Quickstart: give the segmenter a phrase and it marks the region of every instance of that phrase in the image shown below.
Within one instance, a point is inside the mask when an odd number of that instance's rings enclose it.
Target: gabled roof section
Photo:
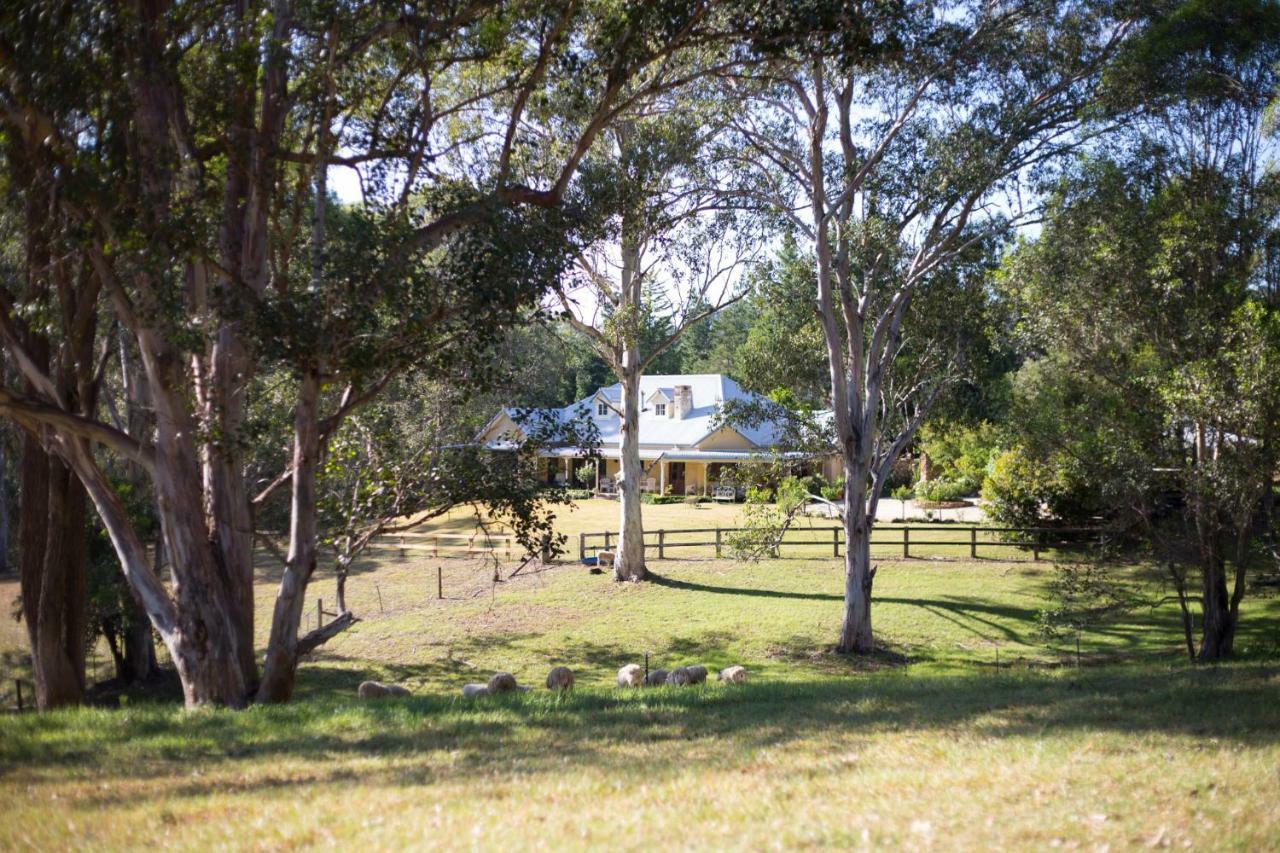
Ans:
[[[640,383],[640,399],[647,402],[655,396],[662,396],[674,403],[674,386],[687,385],[691,387],[692,409],[681,418],[657,416],[651,411],[640,413],[640,442],[645,448],[696,449],[697,445],[716,433],[724,426],[718,419],[724,403],[733,400],[750,400],[757,396],[744,390],[731,378],[722,374],[694,374],[662,375],[642,376]],[[622,390],[620,382],[598,389],[590,395],[566,407],[547,411],[562,422],[571,420],[580,406],[585,408],[599,430],[602,444],[606,447],[620,443],[620,417],[617,411],[621,404]],[[767,448],[775,443],[778,431],[773,424],[767,423],[752,427],[735,425],[728,428],[739,434],[754,447]],[[601,397],[613,408],[606,416],[597,416],[595,403]],[[482,433],[482,437],[496,420]]]

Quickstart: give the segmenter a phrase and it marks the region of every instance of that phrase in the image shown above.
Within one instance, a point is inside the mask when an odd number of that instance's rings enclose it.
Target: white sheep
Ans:
[[[618,669],[617,680],[618,687],[632,687],[641,686],[644,679],[644,672],[642,667],[637,664],[628,664]]]
[[[747,672],[744,666],[738,665],[734,665],[719,671],[718,680],[723,682],[737,684],[745,683],[747,678]]]

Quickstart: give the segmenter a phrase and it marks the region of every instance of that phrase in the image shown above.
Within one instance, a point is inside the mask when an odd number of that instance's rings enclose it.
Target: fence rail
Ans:
[[[973,525],[925,523],[916,525],[879,525],[873,528],[870,543],[872,547],[900,549],[902,559],[911,559],[913,544],[919,554],[939,548],[967,548],[969,557],[976,560],[980,549],[995,548],[1013,548],[1031,552],[1034,560],[1039,561],[1045,552],[1094,546],[1101,541],[1105,531],[1096,528],[990,527]],[[662,529],[644,531],[646,552],[656,551],[658,559],[666,559],[669,549],[713,548],[715,557],[721,558],[732,536],[745,532],[744,528],[716,527],[668,530]],[[831,557],[840,558],[843,545],[843,528],[839,526],[791,528],[784,534],[775,550],[775,556],[781,556],[782,548],[823,546],[830,549]],[[616,531],[580,532],[578,545],[579,559],[585,559],[590,551],[600,550],[609,551],[618,538]],[[964,538],[937,538],[937,532],[956,533]],[[692,535],[712,537],[690,541],[684,538]]]
[[[474,534],[452,533],[408,532],[385,537],[391,541],[391,546],[398,548],[400,557],[406,557],[411,551],[421,554],[429,552],[431,556],[472,555],[502,555],[510,559],[513,553],[515,536],[507,534]]]

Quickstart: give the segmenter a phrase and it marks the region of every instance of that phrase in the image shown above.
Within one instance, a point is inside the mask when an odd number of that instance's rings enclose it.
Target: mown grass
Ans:
[[[1247,597],[1237,663],[1195,668],[1183,662],[1178,610],[1133,567],[1124,578],[1149,597],[1148,604],[1082,635],[1079,667],[1073,641],[1047,646],[1036,630],[1050,565],[958,559],[881,559],[875,587],[874,627],[893,654],[862,661],[830,653],[840,619],[841,567],[830,555],[747,564],[708,559],[653,562],[654,583],[618,584],[571,561],[494,584],[484,561],[437,560],[383,551],[360,563],[350,583],[349,602],[363,620],[302,664],[297,701],[287,706],[183,713],[170,694],[129,697],[123,708],[0,716],[0,848],[269,847],[311,846],[756,849],[770,847],[1035,848],[1053,846],[1276,848],[1280,826],[1280,599]],[[747,665],[750,684],[636,691],[613,688],[615,668],[647,652],[654,667],[689,662]],[[464,703],[458,686],[503,668],[537,689],[551,664],[573,666],[580,686],[572,695],[528,694]],[[367,678],[395,679],[414,690],[414,698],[369,705],[354,699],[355,685]],[[645,507],[649,522],[709,526],[683,506]],[[261,641],[279,574],[264,561],[258,592]],[[333,576],[322,569],[309,596],[332,600]],[[587,513],[565,522],[584,530],[601,520]],[[445,598],[436,598],[436,566],[443,567]],[[0,631],[0,644],[22,636],[10,626]]]
[[[588,687],[562,699],[543,692],[470,704],[443,694],[371,705],[331,696],[274,708],[186,714],[161,704],[0,720],[0,759],[8,805],[0,829],[5,847],[54,848],[251,846],[272,848],[355,843],[374,849],[405,847],[682,848],[847,847],[1039,848],[1056,844],[1268,849],[1280,835],[1275,795],[1280,788],[1280,668],[1255,664],[1200,670],[1166,666],[919,676],[900,669],[862,678],[831,678],[638,692]]]

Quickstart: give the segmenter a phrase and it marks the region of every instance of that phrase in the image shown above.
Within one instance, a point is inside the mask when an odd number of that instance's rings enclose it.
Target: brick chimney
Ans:
[[[674,388],[674,417],[677,419],[682,419],[693,409],[692,396],[692,387],[689,385],[676,385]]]

